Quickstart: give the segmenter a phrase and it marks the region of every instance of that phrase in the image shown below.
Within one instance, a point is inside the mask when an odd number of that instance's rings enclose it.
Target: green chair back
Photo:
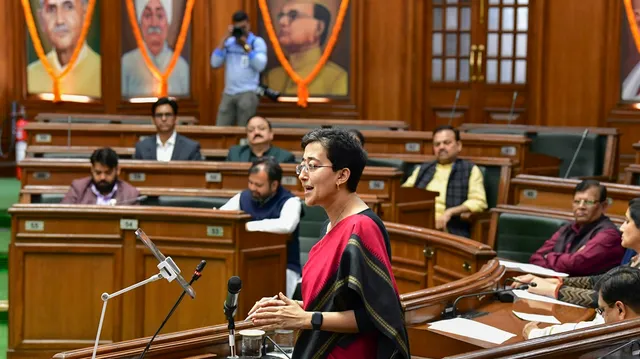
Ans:
[[[550,238],[557,230],[569,221],[541,216],[507,213],[501,213],[499,217],[496,237],[495,248],[498,257],[526,263],[528,262],[532,254],[542,246],[544,242]]]

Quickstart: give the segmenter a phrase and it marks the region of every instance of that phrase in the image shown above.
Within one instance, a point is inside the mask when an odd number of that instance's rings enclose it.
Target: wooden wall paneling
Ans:
[[[529,65],[527,71],[528,104],[527,109],[527,124],[532,125],[542,125],[542,119],[543,103],[542,92],[544,85],[544,39],[547,32],[545,25],[545,16],[547,1],[532,1],[529,5],[530,18],[529,23],[529,32],[528,57]]]

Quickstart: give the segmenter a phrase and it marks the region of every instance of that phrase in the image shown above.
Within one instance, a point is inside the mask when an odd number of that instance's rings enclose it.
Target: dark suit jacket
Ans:
[[[199,143],[179,134],[176,134],[176,140],[173,153],[171,159],[173,161],[198,161],[202,160],[202,156],[200,152],[200,145]],[[146,138],[136,144],[135,150],[134,159],[145,160],[157,160],[157,150],[156,135],[154,135]]]
[[[91,176],[74,180],[71,185],[70,189],[61,202],[61,204],[96,204],[97,200],[97,197],[91,189]],[[116,204],[125,201],[127,205],[138,204],[133,202],[136,197],[140,196],[139,190],[127,183],[121,180],[117,181],[118,188],[115,194]]]
[[[235,162],[253,162],[257,157],[252,152],[249,145],[237,145],[230,148],[228,154],[226,161]],[[263,156],[273,156],[278,163],[295,163],[295,156],[291,153],[287,151],[277,147],[271,146],[267,152],[265,152]]]

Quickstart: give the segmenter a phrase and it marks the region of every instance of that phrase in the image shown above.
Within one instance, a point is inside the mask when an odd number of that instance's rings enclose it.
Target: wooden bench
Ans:
[[[322,119],[300,118],[286,118],[268,117],[268,119],[274,128],[313,128],[320,127],[325,128],[338,127],[362,129],[378,129],[401,130],[409,130],[409,125],[403,121],[392,121],[364,120],[342,119]]]
[[[589,129],[589,134],[593,134],[603,140],[602,162],[600,165],[602,168],[602,174],[595,177],[604,181],[615,182],[618,176],[619,168],[620,136],[620,132],[615,128],[586,127],[560,126],[542,126],[520,125],[485,124],[477,123],[466,123],[459,126],[460,131],[469,132],[487,132],[508,133],[508,131],[519,132],[531,138],[534,142],[533,151],[536,151],[535,147],[536,135],[550,133],[559,134],[565,133],[581,136],[585,129]],[[565,161],[565,166],[569,164],[574,154],[572,151],[552,151],[553,154],[564,155]],[[575,169],[578,164],[574,164]]]
[[[34,121],[48,123],[82,123],[125,124],[147,124],[152,123],[152,117],[144,115],[121,115],[99,114],[57,113],[39,113],[34,117]],[[177,124],[188,125],[198,125],[198,119],[192,116],[178,116],[177,120]]]
[[[156,133],[155,127],[151,125],[128,125],[37,123],[31,123],[26,126],[29,146],[102,146],[132,148],[142,136],[150,136]],[[561,160],[557,158],[530,152],[529,147],[532,139],[519,135],[499,135],[462,133],[463,146],[462,155],[473,157],[493,157],[510,158],[519,164],[516,173],[547,175],[557,176]],[[432,133],[415,131],[374,131],[362,130],[367,142],[365,146],[370,158],[381,158],[392,155],[432,155]],[[206,150],[226,149],[246,141],[246,134],[243,127],[178,126],[178,132],[200,143],[206,157]],[[309,130],[296,128],[281,128],[275,130],[273,145],[292,151],[301,151],[300,141]]]
[[[576,179],[566,179],[549,177],[525,175],[519,175],[511,180],[512,198],[510,204],[540,207],[563,210],[567,210],[571,209],[575,187],[581,181]],[[624,216],[627,209],[629,200],[640,196],[640,187],[615,183],[601,182],[607,189],[609,205],[606,213],[615,215]]]

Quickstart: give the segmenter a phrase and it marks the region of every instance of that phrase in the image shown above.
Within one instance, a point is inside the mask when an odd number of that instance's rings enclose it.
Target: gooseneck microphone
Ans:
[[[582,147],[585,139],[588,133],[589,133],[589,129],[588,128],[584,130],[584,131],[581,138],[576,150],[569,165],[565,174],[563,178],[568,178],[570,172],[573,166]]]
[[[273,339],[266,335],[263,339],[262,346],[262,357],[265,358],[278,358],[271,355],[267,354],[267,346],[266,341],[269,340],[273,345],[275,349],[276,349],[283,354],[286,358],[291,359],[291,356],[284,351],[286,350],[282,349]]]
[[[228,321],[229,336],[230,356],[227,358],[238,358],[236,353],[235,338],[235,326],[234,317],[237,309],[238,303],[238,296],[242,286],[242,282],[238,276],[234,276],[229,279],[228,284],[228,291],[226,299],[223,306],[224,313]]]
[[[175,311],[187,293],[184,289],[176,302],[160,326],[152,337],[143,351],[139,359],[143,359],[146,353],[149,349],[152,343],[156,337],[165,325],[169,319]],[[206,265],[206,261],[202,260],[198,265],[195,270],[193,275],[189,283],[190,286],[192,284],[201,277],[203,270]]]
[[[537,283],[533,282],[526,283],[518,280],[516,278],[512,277],[508,278],[507,278],[504,283],[505,283],[505,289],[506,287],[506,283],[509,282],[517,283],[525,285],[527,285],[530,287],[537,287]]]
[[[451,319],[456,318],[457,314],[457,305],[460,300],[467,298],[484,296],[485,295],[491,295],[495,296],[502,302],[514,302],[514,295],[512,291],[515,289],[520,290],[525,290],[529,288],[530,284],[525,284],[516,288],[494,289],[494,290],[468,294],[457,297],[454,301],[452,305],[445,307],[444,311],[441,314],[442,319]]]
[[[448,125],[451,126],[454,116],[457,106],[460,96],[460,90],[459,88],[456,92],[454,101],[451,112],[449,118]]]

